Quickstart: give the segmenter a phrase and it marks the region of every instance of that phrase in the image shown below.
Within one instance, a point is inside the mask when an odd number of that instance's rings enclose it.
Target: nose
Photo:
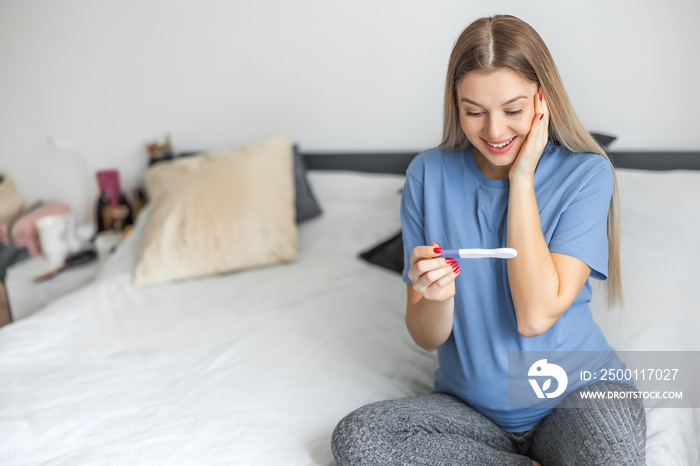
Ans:
[[[505,137],[506,133],[506,123],[497,115],[489,114],[487,122],[486,130],[486,134],[489,141],[499,141]]]

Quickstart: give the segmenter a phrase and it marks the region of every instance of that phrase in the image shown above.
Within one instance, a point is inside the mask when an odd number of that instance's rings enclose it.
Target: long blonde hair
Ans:
[[[576,153],[584,152],[600,154],[613,164],[605,151],[588,132],[577,117],[548,48],[537,32],[529,25],[516,17],[508,15],[497,15],[476,20],[464,30],[455,43],[449,61],[445,90],[443,137],[439,147],[462,150],[469,147],[469,142],[462,129],[460,123],[456,89],[461,80],[472,71],[490,71],[507,68],[519,73],[522,77],[542,87],[550,114],[549,139]],[[620,264],[619,196],[616,177],[608,214],[607,226],[608,246],[608,279],[606,285],[608,306],[612,307],[617,304],[623,305]]]

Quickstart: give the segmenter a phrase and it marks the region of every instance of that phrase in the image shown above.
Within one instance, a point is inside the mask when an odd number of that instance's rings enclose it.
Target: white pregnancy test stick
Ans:
[[[510,259],[517,256],[517,250],[510,248],[498,248],[494,249],[470,249],[444,250],[439,257],[463,258],[467,259],[490,258]]]

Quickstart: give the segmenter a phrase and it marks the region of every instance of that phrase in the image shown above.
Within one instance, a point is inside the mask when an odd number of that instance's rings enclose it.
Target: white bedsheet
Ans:
[[[700,223],[700,172],[671,171],[667,172],[652,172],[623,169],[617,169],[619,186],[622,232],[621,261],[625,308],[608,310],[604,305],[602,282],[594,281],[594,297],[591,304],[594,317],[612,346],[619,351],[700,351]],[[647,410],[647,465],[700,465],[700,408],[655,408]],[[700,406],[700,400],[696,398],[693,405]]]
[[[415,347],[404,327],[405,286],[398,275],[367,264],[356,257],[358,252],[394,234],[399,229],[399,176],[314,171],[309,175],[325,214],[299,227],[299,262],[241,272],[213,278],[136,290],[129,284],[143,222],[112,257],[95,283],[59,300],[30,317],[0,330],[0,464],[221,464],[288,465],[333,464],[329,438],[336,423],[351,410],[370,402],[430,391],[437,358]],[[628,308],[650,299],[627,295],[628,311],[595,311],[610,341],[627,349],[696,349],[698,288],[677,290],[690,307],[661,311],[652,307],[632,311]],[[699,410],[656,409],[649,413],[648,465],[698,464]],[[677,311],[685,320],[675,323],[672,313]]]

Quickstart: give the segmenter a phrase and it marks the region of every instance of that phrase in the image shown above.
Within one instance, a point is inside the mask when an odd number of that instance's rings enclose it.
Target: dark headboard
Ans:
[[[700,170],[700,151],[671,151],[667,152],[643,151],[612,151],[611,156],[614,166],[618,168],[630,168],[648,170],[673,170],[677,169],[690,170]]]
[[[404,174],[411,160],[419,152],[355,153],[337,153],[308,152],[301,151],[309,169],[314,170],[349,170],[365,172],[391,173]],[[614,166],[618,168],[631,168],[645,170],[673,170],[677,169],[690,170],[700,170],[700,151],[671,151],[667,152],[655,151],[610,151]]]

